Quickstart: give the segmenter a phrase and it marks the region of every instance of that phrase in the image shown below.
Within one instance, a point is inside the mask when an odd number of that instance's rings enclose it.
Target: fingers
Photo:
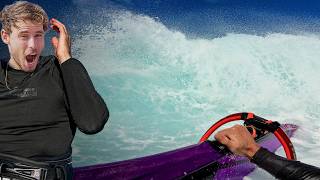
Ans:
[[[52,24],[49,26],[59,34],[61,38],[65,38],[66,40],[70,41],[70,38],[67,30],[64,24],[57,20],[53,18],[50,20],[50,24]]]
[[[58,45],[58,38],[57,37],[53,37],[51,40],[51,42],[55,49],[57,49]]]
[[[232,128],[228,128],[223,130],[219,132],[215,135],[216,140],[217,140],[222,144],[226,146],[227,146],[228,149],[235,154],[240,155],[242,155],[243,154],[240,149],[242,148],[242,146],[241,142],[237,139],[237,135],[233,126]]]
[[[70,45],[71,47],[71,37],[70,37],[66,28],[64,24],[57,20],[53,18],[50,21],[51,25],[50,27],[58,33],[59,33],[60,37],[66,40],[69,47]]]
[[[50,27],[59,34],[60,32],[57,26],[53,25],[50,26]]]
[[[239,155],[244,155],[248,157],[252,157],[255,152],[259,149],[259,146],[255,141],[250,133],[247,129],[246,127],[239,125],[235,125],[235,126],[223,130],[218,132],[215,136],[216,140],[217,140],[221,143],[227,146],[231,152],[232,152]]]
[[[242,133],[239,133],[239,128],[241,128],[240,125],[234,125],[236,126],[222,130],[215,135],[215,138],[221,143],[225,145],[230,149],[236,148],[240,146],[241,146],[241,141],[239,141],[239,135]]]
[[[64,24],[57,20],[53,18],[50,21],[50,27],[54,30],[59,34],[59,37],[53,37],[51,40],[51,42],[55,50],[55,54],[61,64],[65,61],[71,58],[71,37],[70,37],[66,28]]]
[[[221,143],[228,146],[230,142],[231,138],[230,140],[229,133],[228,134],[229,130],[227,129],[224,130],[220,131],[214,136],[216,140],[217,140]]]
[[[56,31],[63,32],[67,32],[66,29],[67,28],[63,25],[65,24],[63,24],[59,21],[53,18],[50,20],[51,28],[54,29]]]

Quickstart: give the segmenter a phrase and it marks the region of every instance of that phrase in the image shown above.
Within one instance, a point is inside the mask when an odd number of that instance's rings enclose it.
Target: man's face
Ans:
[[[30,21],[18,21],[16,24],[18,28],[11,26],[11,33],[6,32],[3,30],[1,31],[2,39],[8,46],[11,58],[10,61],[12,67],[26,72],[33,72],[38,64],[39,57],[44,47],[44,37],[45,33],[43,29],[43,25],[41,24],[34,23]]]

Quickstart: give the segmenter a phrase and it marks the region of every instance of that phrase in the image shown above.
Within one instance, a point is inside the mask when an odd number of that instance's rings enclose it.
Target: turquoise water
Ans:
[[[76,56],[84,63],[92,78],[96,87],[107,103],[111,114],[110,119],[104,130],[100,134],[93,136],[87,136],[78,132],[73,145],[75,166],[81,166],[93,164],[110,162],[143,156],[161,152],[196,143],[209,126],[217,120],[231,113],[246,111],[253,112],[261,116],[284,123],[293,123],[301,126],[293,139],[299,160],[318,166],[320,165],[315,157],[319,157],[320,113],[320,82],[319,78],[320,60],[320,44],[319,35],[302,33],[294,35],[288,34],[268,34],[264,36],[260,36],[241,34],[231,34],[213,39],[195,38],[191,39],[181,32],[167,28],[159,20],[146,16],[133,14],[127,11],[120,11],[110,15],[112,19],[109,26],[88,26],[85,34],[76,37],[73,44]],[[263,173],[259,170],[252,175],[260,178]],[[283,153],[280,149],[279,154]]]

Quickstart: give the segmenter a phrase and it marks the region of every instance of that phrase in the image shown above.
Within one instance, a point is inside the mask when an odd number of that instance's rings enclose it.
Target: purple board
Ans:
[[[209,142],[202,143],[189,146],[171,151],[145,157],[117,162],[83,167],[74,168],[74,180],[83,180],[122,179],[178,179],[214,162],[217,162],[219,168],[216,172],[214,179],[241,179],[255,169],[255,165],[251,163],[245,158],[232,155],[227,156],[212,147]],[[280,147],[280,144],[273,134],[270,134],[259,141],[259,144],[273,152]],[[290,138],[297,127],[294,125],[287,124],[282,126],[282,128]]]

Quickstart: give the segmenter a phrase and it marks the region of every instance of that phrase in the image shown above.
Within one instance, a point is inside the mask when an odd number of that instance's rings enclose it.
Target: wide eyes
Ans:
[[[35,37],[43,37],[43,34],[36,34]]]
[[[19,38],[23,40],[27,40],[33,36],[30,34],[21,34],[20,33]],[[44,35],[42,33],[38,33],[34,35],[33,34],[34,38],[42,38]]]
[[[20,38],[23,40],[27,40],[29,37],[29,35],[27,34],[20,34],[19,37]]]

